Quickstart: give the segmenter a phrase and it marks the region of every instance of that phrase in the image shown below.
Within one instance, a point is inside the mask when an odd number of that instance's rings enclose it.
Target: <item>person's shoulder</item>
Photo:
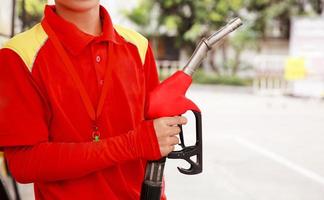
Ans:
[[[114,24],[114,28],[120,36],[121,36],[128,42],[135,44],[140,42],[148,44],[147,43],[148,41],[143,35],[136,31],[132,29],[119,25]]]
[[[141,34],[136,31],[133,30],[119,25],[114,25],[114,28],[116,32],[128,42],[136,46],[140,55],[142,61],[144,64],[145,57],[148,47],[148,40]]]
[[[42,27],[41,24],[38,24],[26,31],[18,34],[12,38],[6,43],[4,44],[3,49],[9,49],[16,53],[24,62],[31,72],[31,70],[34,62],[37,55],[39,51],[46,41],[48,37],[46,33]]]

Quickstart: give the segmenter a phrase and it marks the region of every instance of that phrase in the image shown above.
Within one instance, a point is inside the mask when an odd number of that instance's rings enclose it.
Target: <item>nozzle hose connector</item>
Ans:
[[[195,71],[199,66],[204,58],[207,56],[207,52],[213,48],[214,47],[223,39],[229,34],[235,30],[242,25],[242,20],[239,18],[235,18],[232,20],[218,31],[213,34],[208,38],[203,38],[201,42],[199,44],[191,57],[186,65],[183,69],[183,72],[191,76],[193,75]]]
[[[162,184],[163,174],[165,163],[165,158],[159,162],[148,162],[146,168],[145,176],[144,179],[149,182],[154,182],[156,184]]]
[[[196,144],[193,146],[185,146],[183,141],[181,142],[182,150],[176,151],[171,152],[168,156],[168,158],[175,159],[182,159],[186,161],[190,164],[190,168],[186,169],[182,168],[178,168],[181,173],[189,175],[197,174],[202,172],[202,133],[201,118],[201,114],[198,108],[198,110],[192,110],[195,115],[196,121]],[[237,18],[228,23],[228,24],[208,38],[204,38],[199,44],[196,49],[186,66],[184,67],[183,72],[191,76],[192,76],[202,61],[207,55],[208,51],[215,47],[216,44],[224,38],[230,33],[235,30],[242,25],[242,21],[238,18]],[[164,168],[166,160],[166,157],[165,157],[157,161],[149,161],[147,164],[143,183],[140,196],[140,200],[160,200],[161,196],[163,181]],[[190,158],[196,155],[197,161],[195,162]],[[181,129],[180,140],[183,134]]]
[[[154,161],[154,162],[151,161],[147,163],[145,174],[144,181],[142,185],[142,189],[141,193],[140,200],[151,200],[160,199],[161,195],[162,185],[163,179],[164,169],[166,158],[164,157],[158,161]]]

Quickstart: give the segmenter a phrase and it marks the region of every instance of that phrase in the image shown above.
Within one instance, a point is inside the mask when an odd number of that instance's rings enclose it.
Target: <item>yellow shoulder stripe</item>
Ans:
[[[122,36],[126,41],[131,43],[135,45],[137,48],[143,65],[144,65],[146,54],[148,46],[148,40],[143,36],[137,32],[130,29],[128,29],[118,25],[114,25],[115,30],[119,33],[118,34]]]
[[[25,32],[19,34],[14,37],[7,42],[4,46],[4,48],[7,48],[12,50],[18,54],[24,62],[30,71],[32,71],[32,68],[36,57],[38,53],[38,52],[43,45],[47,39],[48,37],[41,25],[42,24],[37,24],[31,29]]]

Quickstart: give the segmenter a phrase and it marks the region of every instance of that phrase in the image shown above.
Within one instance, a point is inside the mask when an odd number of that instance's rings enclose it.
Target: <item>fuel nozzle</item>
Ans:
[[[222,28],[213,34],[208,38],[203,38],[200,42],[190,59],[183,69],[184,73],[188,74],[188,75],[192,76],[201,63],[203,59],[207,56],[207,52],[210,50],[223,39],[229,34],[235,30],[243,24],[241,19],[237,17],[232,20],[226,25]]]
[[[194,113],[196,121],[196,143],[191,146],[185,146],[182,128],[179,134],[182,148],[181,150],[171,152],[167,157],[171,159],[181,159],[187,161],[191,167],[187,168],[178,168],[181,173],[189,175],[198,174],[202,172],[203,159],[202,158],[202,119],[200,110],[191,100],[187,99],[184,95],[192,81],[191,77],[195,71],[207,54],[208,51],[213,48],[216,44],[230,33],[242,25],[242,21],[238,17],[228,23],[228,24],[208,38],[201,41],[187,64],[184,68],[183,71],[177,72],[157,86],[149,95],[147,117],[153,119],[162,116],[171,116],[180,115],[184,113],[183,111],[191,110]],[[160,200],[161,196],[164,168],[166,159],[165,157],[157,161],[150,161],[147,163],[144,180],[142,184],[140,200]],[[195,157],[197,159],[191,159]]]

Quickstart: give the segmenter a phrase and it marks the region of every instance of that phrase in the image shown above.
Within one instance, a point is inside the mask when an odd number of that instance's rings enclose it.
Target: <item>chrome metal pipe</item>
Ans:
[[[203,38],[199,44],[191,57],[188,62],[183,69],[183,72],[191,76],[192,76],[203,60],[207,55],[207,52],[213,48],[214,47],[223,39],[229,34],[235,30],[243,24],[241,19],[239,18],[235,18],[232,20],[218,31],[213,34],[208,38]]]

